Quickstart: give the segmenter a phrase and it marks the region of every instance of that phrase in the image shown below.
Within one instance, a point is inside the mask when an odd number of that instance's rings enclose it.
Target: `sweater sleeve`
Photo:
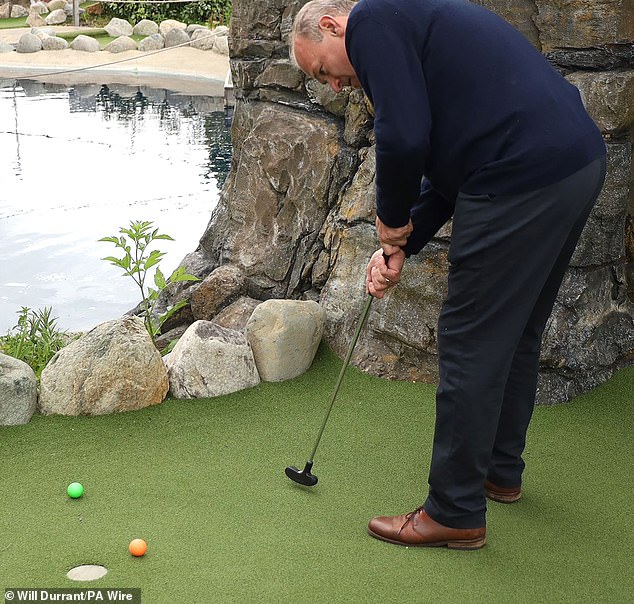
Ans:
[[[395,23],[382,24],[369,15],[356,22],[347,36],[347,51],[357,76],[374,107],[377,169],[376,180],[377,214],[383,223],[392,228],[406,226],[410,217],[410,210],[418,199],[423,171],[428,155],[431,124],[431,115],[427,95],[426,84],[418,51],[410,40]]]
[[[448,200],[440,195],[432,186],[428,179],[424,179],[421,188],[418,200],[410,210],[410,215],[414,229],[409,238],[403,250],[408,258],[411,254],[418,254],[439,230],[452,216],[455,208],[455,201]]]

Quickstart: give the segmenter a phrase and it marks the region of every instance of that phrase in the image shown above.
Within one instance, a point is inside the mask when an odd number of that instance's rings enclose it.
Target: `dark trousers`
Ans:
[[[458,528],[473,528],[485,525],[486,501],[483,484],[486,477],[499,486],[520,486],[524,464],[522,458],[527,430],[534,406],[542,335],[567,267],[588,216],[601,190],[605,174],[605,158],[600,158],[576,173],[553,185],[527,193],[497,196],[460,194],[456,201],[449,258],[448,294],[439,317],[438,338],[440,381],[436,399],[436,423],[429,482],[430,490],[424,508],[431,517],[445,525]]]

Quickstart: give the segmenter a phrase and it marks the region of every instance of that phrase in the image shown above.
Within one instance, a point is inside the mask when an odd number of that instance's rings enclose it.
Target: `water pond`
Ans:
[[[165,274],[171,272],[188,252],[195,250],[212,213],[231,163],[231,140],[222,98],[192,96],[138,86],[85,84],[72,86],[23,80],[0,82],[0,334],[6,333],[16,322],[21,306],[37,309],[51,307],[61,329],[72,331],[89,329],[103,321],[118,317],[141,301],[134,284],[101,258],[115,253],[113,245],[97,241],[101,237],[116,234],[132,220],[152,221],[159,230],[172,236],[176,241],[159,241],[158,248],[168,253],[160,266]]]

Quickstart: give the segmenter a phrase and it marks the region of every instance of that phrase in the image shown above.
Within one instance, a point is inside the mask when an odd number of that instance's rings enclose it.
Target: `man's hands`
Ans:
[[[367,267],[366,274],[366,292],[377,298],[383,298],[387,290],[400,282],[402,268],[405,261],[405,254],[401,248],[406,244],[408,236],[414,231],[411,219],[406,226],[395,228],[387,227],[377,216],[376,223],[377,233],[381,248],[374,253]],[[385,256],[389,257],[386,264]]]
[[[405,254],[399,247],[393,246],[394,252],[390,255],[387,265],[384,256],[383,248],[376,251],[372,256],[366,271],[366,292],[379,299],[384,297],[388,289],[394,286],[400,282],[401,275],[401,271],[405,261]]]
[[[379,241],[383,250],[387,256],[391,256],[401,248],[406,245],[408,237],[413,232],[413,227],[411,219],[406,226],[395,228],[387,227],[377,216],[376,221],[376,228]]]

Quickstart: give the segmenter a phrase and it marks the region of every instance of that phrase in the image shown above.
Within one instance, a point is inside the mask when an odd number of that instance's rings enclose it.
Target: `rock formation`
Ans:
[[[244,294],[258,299],[287,298],[317,300],[327,311],[326,339],[338,353],[344,354],[364,300],[364,268],[377,244],[374,231],[374,153],[371,115],[361,92],[345,90],[337,96],[326,87],[305,78],[289,61],[287,41],[293,17],[305,2],[282,0],[234,0],[230,44],[232,73],[237,101],[232,131],[234,148],[232,170],[198,249],[184,263],[196,266],[202,279],[225,263],[241,268],[245,277]],[[606,185],[579,244],[545,333],[538,402],[562,402],[605,381],[617,369],[632,362],[634,351],[634,201],[632,178],[632,134],[634,127],[634,4],[617,0],[569,0],[563,3],[537,0],[479,0],[481,4],[511,21],[580,91],[589,110],[608,142],[608,175]],[[353,363],[372,373],[391,378],[436,381],[436,323],[445,288],[450,228],[448,224],[418,257],[408,260],[403,281],[385,300],[375,302],[367,326],[357,346]]]

